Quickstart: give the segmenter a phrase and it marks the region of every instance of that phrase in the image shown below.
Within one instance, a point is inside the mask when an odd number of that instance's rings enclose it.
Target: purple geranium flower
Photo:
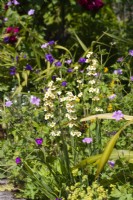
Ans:
[[[129,55],[133,56],[133,50],[129,50]]]
[[[111,101],[112,100],[116,97],[116,94],[113,94],[108,97]]]
[[[38,138],[36,139],[35,140],[37,145],[42,145],[43,141],[43,139],[42,138]]]
[[[30,71],[33,70],[32,66],[28,64],[27,64],[25,68],[25,69]]]
[[[50,46],[55,44],[55,41],[53,40],[49,41],[48,43]]]
[[[53,64],[57,67],[59,67],[63,64],[59,61],[58,61]]]
[[[10,67],[9,71],[10,69],[10,75],[12,75],[12,76],[16,74],[16,67]]]
[[[122,69],[116,69],[118,70],[114,70],[114,74],[119,75],[123,74],[122,73]]]
[[[91,138],[85,138],[81,141],[84,143],[87,143],[88,144],[93,142],[93,139]]]
[[[69,59],[65,61],[65,63],[70,64],[73,62],[71,61],[73,60]]]
[[[18,157],[15,159],[16,163],[16,164],[20,164],[21,163],[21,159],[22,158]]]
[[[72,68],[68,68],[67,71],[69,73],[73,72],[73,69]]]
[[[5,104],[6,107],[9,107],[13,104],[12,101],[8,100],[10,101],[6,101]]]
[[[29,17],[30,16],[34,14],[35,10],[34,9],[30,9],[28,12]]]
[[[5,43],[9,43],[10,39],[10,37],[4,37],[4,41]]]
[[[30,103],[34,105],[39,106],[40,102],[40,99],[34,96],[31,96],[30,101]]]
[[[60,84],[65,87],[67,86],[67,82],[65,81],[64,81]]]
[[[45,59],[51,63],[53,63],[54,59],[52,55],[50,54],[46,54],[45,57]]]
[[[115,161],[108,161],[108,164],[111,166],[109,167],[114,167],[115,165]]]
[[[47,48],[49,44],[47,43],[43,44],[42,43],[41,48]]]
[[[55,81],[57,76],[55,75],[53,75],[52,78],[53,81]]]
[[[8,2],[7,5],[7,6],[11,6],[12,4],[17,5],[21,4],[16,0],[12,0]]]
[[[85,63],[86,62],[86,58],[81,57],[78,61],[80,63]]]
[[[119,111],[115,111],[112,116],[112,118],[116,120],[117,121],[122,120],[120,119],[124,118],[124,113],[123,115],[122,111],[118,110]]]
[[[125,59],[122,57],[121,57],[117,59],[117,62],[121,62]]]
[[[131,75],[130,80],[133,81],[133,76],[132,77]]]

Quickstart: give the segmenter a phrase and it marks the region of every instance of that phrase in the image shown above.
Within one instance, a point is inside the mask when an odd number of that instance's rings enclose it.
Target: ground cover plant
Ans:
[[[76,1],[72,0],[61,3],[57,0],[54,0],[50,2],[41,0],[35,1],[0,1],[1,10],[0,67],[0,73],[1,77],[0,84],[0,95],[1,99],[0,116],[1,131],[0,150],[0,166],[1,178],[7,177],[13,185],[17,196],[29,199],[62,200],[68,199],[75,200],[99,200],[114,199],[133,200],[133,188],[132,184],[133,176],[133,138],[132,134],[133,120],[133,104],[132,100],[133,92],[133,72],[132,68],[133,58],[132,36],[131,32],[132,28],[132,15],[130,3],[123,1],[113,1],[113,2],[97,0],[93,1],[80,0]],[[123,13],[115,6],[119,4],[121,9],[124,8],[128,18],[123,18]],[[118,38],[118,30],[122,30],[121,31]],[[127,30],[130,24],[130,29]]]

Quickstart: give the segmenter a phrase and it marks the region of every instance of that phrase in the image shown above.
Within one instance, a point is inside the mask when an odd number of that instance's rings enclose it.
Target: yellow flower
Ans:
[[[113,79],[111,83],[110,82],[110,86],[112,89],[115,85],[115,81]]]
[[[104,67],[104,73],[108,72],[108,68],[106,67]]]
[[[80,99],[77,97],[75,101],[78,102],[80,102]]]
[[[113,110],[113,107],[111,103],[110,102],[107,108],[108,113],[109,112]]]

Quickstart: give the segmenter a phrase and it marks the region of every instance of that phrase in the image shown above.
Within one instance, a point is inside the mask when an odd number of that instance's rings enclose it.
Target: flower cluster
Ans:
[[[97,11],[101,8],[102,8],[104,4],[103,4],[102,0],[78,0],[79,4],[85,8],[85,9],[93,11]]]
[[[81,136],[81,132],[75,129],[76,125],[77,116],[76,113],[75,107],[75,103],[77,99],[77,97],[75,94],[74,96],[72,92],[67,92],[66,97],[60,98],[61,103],[62,102],[65,102],[66,104],[65,103],[66,107],[66,112],[65,116],[68,120],[69,121],[68,125],[70,129],[70,134],[73,136],[81,137],[79,136]]]
[[[17,35],[19,32],[19,28],[17,27],[7,27],[5,33],[6,31],[6,37],[4,37],[4,41],[5,43],[9,43],[14,44],[17,40]]]

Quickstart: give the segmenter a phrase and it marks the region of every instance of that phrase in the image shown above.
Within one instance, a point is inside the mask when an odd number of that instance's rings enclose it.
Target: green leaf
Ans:
[[[87,51],[88,48],[86,46],[81,40],[75,32],[74,33],[74,34],[77,40],[81,46],[84,51]]]
[[[97,178],[103,169],[111,154],[118,138],[119,138],[121,132],[128,126],[132,124],[133,124],[133,120],[132,120],[128,122],[115,134],[108,143],[98,163],[97,171],[96,174],[96,178]]]
[[[112,116],[113,114],[113,113],[106,113],[102,114],[98,114],[89,116],[81,119],[80,121],[82,122],[96,119],[112,119],[113,120]],[[125,115],[124,114],[124,119],[127,120],[133,120],[133,116]]]

